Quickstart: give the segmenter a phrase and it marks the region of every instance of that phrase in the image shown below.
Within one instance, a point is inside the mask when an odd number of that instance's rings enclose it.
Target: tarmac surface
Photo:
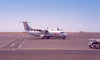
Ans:
[[[0,33],[0,60],[100,60],[100,50],[98,49],[90,49],[88,46],[88,42],[92,39],[100,39],[100,33],[94,33],[96,32],[92,33],[87,32],[81,33],[77,32],[77,33],[75,32],[71,33],[73,32],[68,32],[68,36],[65,40],[56,38],[46,39],[40,39],[36,37],[29,35],[25,33],[14,32],[12,33],[8,32],[7,34],[7,32],[5,33],[1,32],[3,33]]]

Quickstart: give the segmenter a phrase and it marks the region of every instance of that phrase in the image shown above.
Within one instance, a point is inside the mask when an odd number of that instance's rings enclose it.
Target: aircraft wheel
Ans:
[[[89,45],[90,48],[93,48],[91,47],[93,46]]]
[[[50,37],[47,37],[48,40]]]
[[[97,48],[96,44],[93,44],[92,48],[97,49]]]
[[[63,37],[63,39],[64,41],[66,37]]]
[[[43,39],[44,39],[44,37],[40,38]]]

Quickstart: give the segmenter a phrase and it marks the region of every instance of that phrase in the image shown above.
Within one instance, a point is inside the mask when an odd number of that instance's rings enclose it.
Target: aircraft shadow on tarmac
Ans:
[[[64,39],[58,37],[58,38],[53,37],[48,39],[46,38],[42,39],[37,37],[27,37],[27,40],[70,40],[68,38]]]

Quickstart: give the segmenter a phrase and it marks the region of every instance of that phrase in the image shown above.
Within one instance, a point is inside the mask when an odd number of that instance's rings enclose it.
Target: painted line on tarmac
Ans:
[[[16,44],[14,43],[10,45],[12,47]]]
[[[0,47],[1,48],[12,42],[16,40],[18,38],[15,39],[10,41],[4,44]]]
[[[17,47],[20,48],[25,41],[25,40]]]
[[[14,48],[15,50],[15,46],[17,48],[20,48],[23,43],[24,43],[25,39],[26,38],[16,38],[15,40],[11,40],[11,41],[3,45],[1,48],[9,48],[7,49]]]
[[[20,48],[26,40],[28,38],[24,38],[23,42],[17,47]]]

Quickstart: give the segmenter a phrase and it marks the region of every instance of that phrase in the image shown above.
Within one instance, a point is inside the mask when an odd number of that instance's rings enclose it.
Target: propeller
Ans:
[[[62,29],[61,30],[58,26],[57,29],[57,31],[63,30]]]

